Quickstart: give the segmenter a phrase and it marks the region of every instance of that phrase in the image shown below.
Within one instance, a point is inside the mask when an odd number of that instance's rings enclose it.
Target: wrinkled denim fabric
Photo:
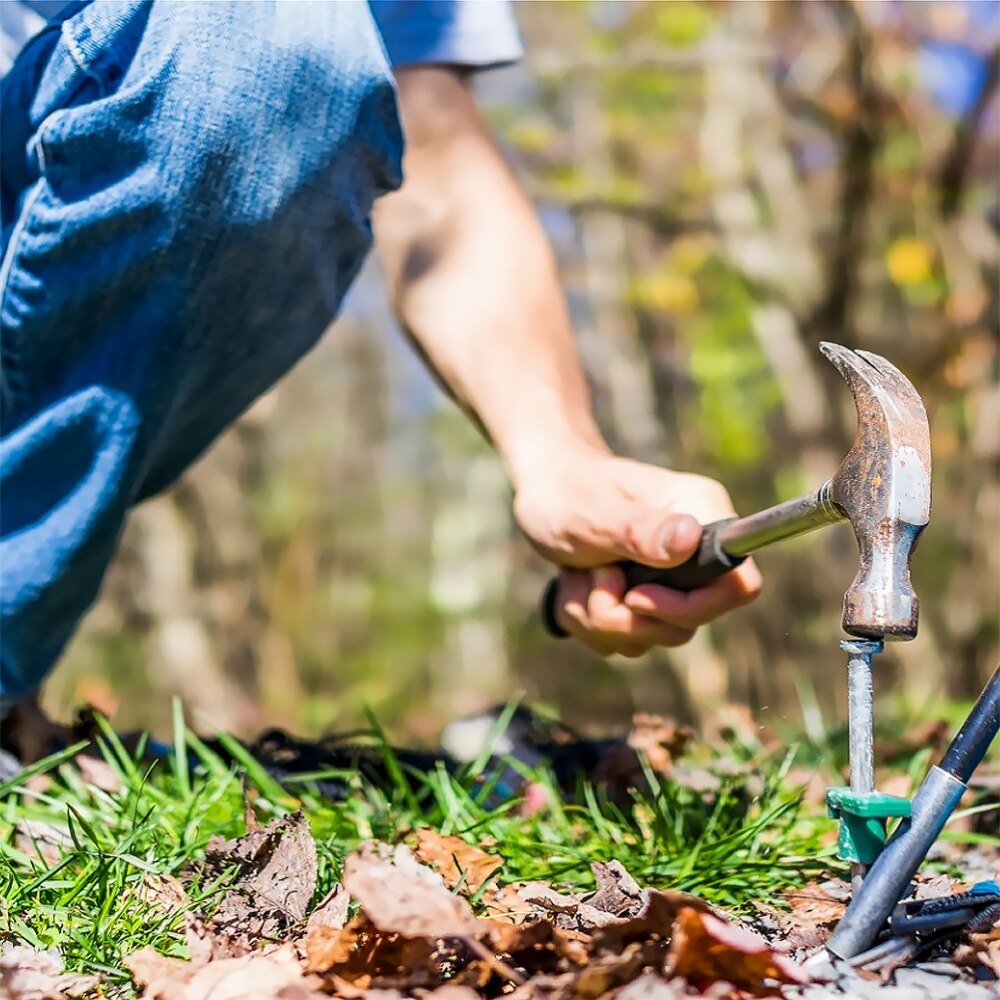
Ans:
[[[2,85],[0,185],[4,248],[0,270],[0,708],[4,711],[36,690],[97,593],[131,505],[167,486],[244,410],[312,347],[335,314],[371,243],[369,212],[376,197],[400,184],[402,143],[391,72],[368,6],[360,0],[326,4],[176,0],[115,0],[75,6],[61,24],[50,25],[23,50]]]

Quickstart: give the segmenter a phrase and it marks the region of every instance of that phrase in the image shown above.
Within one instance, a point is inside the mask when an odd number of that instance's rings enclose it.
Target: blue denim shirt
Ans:
[[[516,61],[523,54],[510,0],[367,0],[391,63],[395,67],[424,63],[440,63],[482,68]],[[0,0],[0,78],[6,72],[23,45],[66,5],[66,0]]]

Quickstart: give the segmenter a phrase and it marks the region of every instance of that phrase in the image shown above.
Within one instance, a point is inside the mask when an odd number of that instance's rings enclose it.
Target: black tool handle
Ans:
[[[943,757],[939,767],[966,783],[985,756],[993,740],[1000,731],[1000,667],[998,667],[983,690],[969,715]]]
[[[720,530],[736,519],[731,518],[718,521],[704,527],[698,550],[685,563],[669,568],[655,568],[631,561],[623,561],[617,564],[625,573],[627,589],[649,583],[687,592],[706,585],[739,566],[747,556],[731,556],[721,545]],[[558,578],[553,578],[547,586],[541,604],[541,616],[546,629],[553,637],[563,638],[568,634],[557,622],[555,605],[558,591]]]

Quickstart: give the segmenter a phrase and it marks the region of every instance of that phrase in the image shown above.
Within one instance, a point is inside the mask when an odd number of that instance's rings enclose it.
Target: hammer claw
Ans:
[[[855,353],[863,358],[877,370],[887,389],[891,389],[892,397],[899,402],[904,402],[909,405],[917,404],[922,411],[923,405],[918,394],[912,383],[893,365],[881,356],[867,351],[859,350]]]

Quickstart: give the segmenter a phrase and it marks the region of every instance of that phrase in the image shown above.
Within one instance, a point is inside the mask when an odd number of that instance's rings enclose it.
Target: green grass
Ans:
[[[180,915],[149,904],[144,885],[154,876],[183,876],[213,836],[234,837],[242,834],[248,794],[261,823],[300,807],[309,819],[320,854],[318,898],[338,879],[344,856],[363,839],[401,840],[413,827],[428,826],[486,845],[504,858],[501,881],[544,880],[561,886],[592,887],[589,861],[619,859],[643,884],[687,890],[726,907],[739,907],[803,883],[838,864],[828,848],[830,825],[817,806],[804,807],[786,778],[793,752],[777,757],[729,745],[724,752],[696,748],[695,762],[715,780],[710,794],[648,774],[650,790],[625,809],[611,804],[594,787],[582,787],[573,804],[559,802],[530,820],[516,815],[513,805],[491,810],[479,805],[475,782],[440,771],[407,781],[400,763],[384,750],[395,777],[390,790],[379,790],[350,775],[354,793],[346,802],[330,802],[316,794],[311,778],[284,789],[234,743],[230,746],[241,765],[229,768],[186,729],[175,714],[175,757],[150,764],[128,754],[106,725],[100,751],[123,782],[119,791],[105,792],[84,784],[64,753],[31,770],[47,770],[54,780],[43,793],[25,789],[26,774],[0,788],[0,932],[41,949],[57,947],[70,971],[104,973],[110,994],[129,995],[133,988],[122,958],[147,944],[168,955],[185,955]],[[20,820],[42,821],[65,830],[71,839],[53,868],[14,847],[14,826]],[[192,906],[210,910],[221,885],[187,885]],[[532,780],[551,783],[546,773],[531,773]]]

